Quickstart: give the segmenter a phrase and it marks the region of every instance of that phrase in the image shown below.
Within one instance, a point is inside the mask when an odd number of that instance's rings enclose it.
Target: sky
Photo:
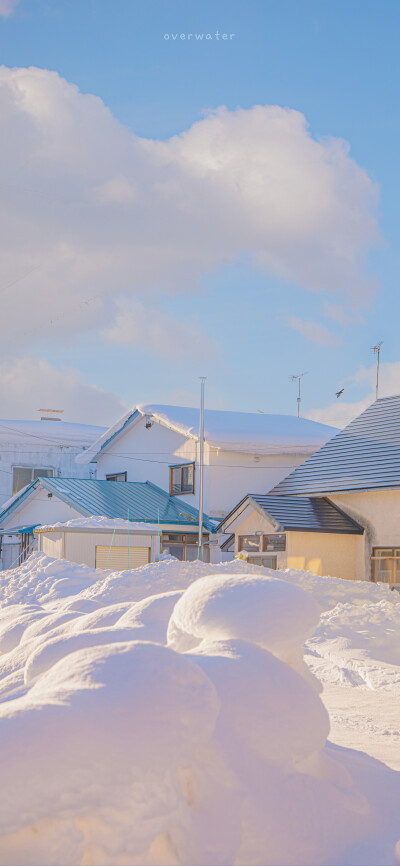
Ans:
[[[1,307],[0,394],[2,418],[35,418],[41,407],[63,409],[65,420],[109,425],[129,407],[141,402],[198,405],[200,376],[206,376],[206,407],[296,414],[297,385],[290,377],[302,373],[302,415],[341,427],[375,399],[375,343],[382,341],[379,396],[400,392],[399,301],[399,61],[400,7],[397,0],[201,0],[0,0],[0,303]]]

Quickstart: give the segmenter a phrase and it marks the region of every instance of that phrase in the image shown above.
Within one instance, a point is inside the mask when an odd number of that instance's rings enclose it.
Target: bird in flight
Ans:
[[[338,398],[343,394],[344,390],[344,388],[343,388],[337,392],[336,393],[336,397]]]

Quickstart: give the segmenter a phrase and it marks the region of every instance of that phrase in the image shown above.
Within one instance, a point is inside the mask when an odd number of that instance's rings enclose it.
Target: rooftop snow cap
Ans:
[[[88,448],[106,432],[105,428],[97,426],[61,421],[55,424],[53,420],[6,420],[0,419],[0,444],[6,442],[15,442],[19,444],[32,444],[48,447],[60,447],[60,445],[78,448]]]
[[[308,455],[312,453],[337,433],[337,428],[317,423],[311,420],[295,416],[225,411],[206,409],[204,419],[204,437],[209,446],[225,450],[260,455],[269,455],[287,453]],[[150,419],[159,424],[175,431],[187,438],[198,439],[199,431],[199,408],[151,404],[139,406],[129,412],[111,427],[84,454],[77,456],[77,462],[84,463],[96,460],[100,452],[106,450],[109,444],[132,424],[140,422],[143,418]]]

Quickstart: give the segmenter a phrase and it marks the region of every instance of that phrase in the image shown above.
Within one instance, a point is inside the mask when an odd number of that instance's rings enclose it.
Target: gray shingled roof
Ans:
[[[221,528],[247,500],[252,501],[279,525],[277,531],[302,531],[347,534],[363,534],[364,530],[361,526],[326,498],[322,497],[309,498],[286,496],[273,496],[269,494],[248,494],[221,523],[217,529]]]
[[[400,487],[400,395],[391,397],[380,398],[276,486],[270,493],[281,495],[327,494],[337,492],[378,489],[394,489]]]

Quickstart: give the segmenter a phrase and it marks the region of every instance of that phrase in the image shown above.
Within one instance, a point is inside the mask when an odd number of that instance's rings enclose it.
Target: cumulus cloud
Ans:
[[[196,292],[204,274],[246,257],[254,266],[315,291],[347,292],[358,300],[367,298],[374,287],[364,268],[368,249],[379,239],[376,220],[377,189],[365,171],[350,158],[348,144],[338,139],[313,140],[302,113],[277,106],[257,106],[248,110],[220,108],[169,141],[142,140],[120,124],[97,96],[84,94],[53,71],[0,68],[0,249],[2,260],[0,304],[9,326],[1,337],[11,345],[22,332],[25,343],[50,327],[59,336],[71,329],[105,328],[119,315],[118,303],[129,298],[153,303],[159,293]]]
[[[287,321],[288,326],[302,334],[306,339],[320,345],[336,346],[340,341],[338,337],[334,335],[324,326],[312,320],[303,320],[295,316],[291,316]]]
[[[113,326],[106,331],[107,338],[115,342],[129,345],[165,359],[179,360],[184,356],[195,361],[218,358],[219,349],[218,344],[205,334],[193,318],[185,321],[179,320],[168,315],[158,309],[145,307],[139,301],[130,301],[117,304],[118,309]]]
[[[38,412],[39,408],[51,408],[64,409],[63,420],[108,426],[126,411],[127,407],[116,395],[86,383],[79,371],[69,368],[59,371],[46,361],[28,357],[24,357],[13,363],[0,365],[0,395],[1,417],[16,419],[39,418]]]
[[[349,389],[355,384],[368,386],[368,392],[365,397],[357,401],[349,402],[340,398],[325,408],[312,410],[307,413],[307,417],[315,421],[334,426],[344,427],[376,400],[375,386],[376,382],[376,364],[368,368],[362,367],[349,381]],[[379,391],[379,397],[385,397],[400,394],[400,362],[385,362],[380,364]]]

